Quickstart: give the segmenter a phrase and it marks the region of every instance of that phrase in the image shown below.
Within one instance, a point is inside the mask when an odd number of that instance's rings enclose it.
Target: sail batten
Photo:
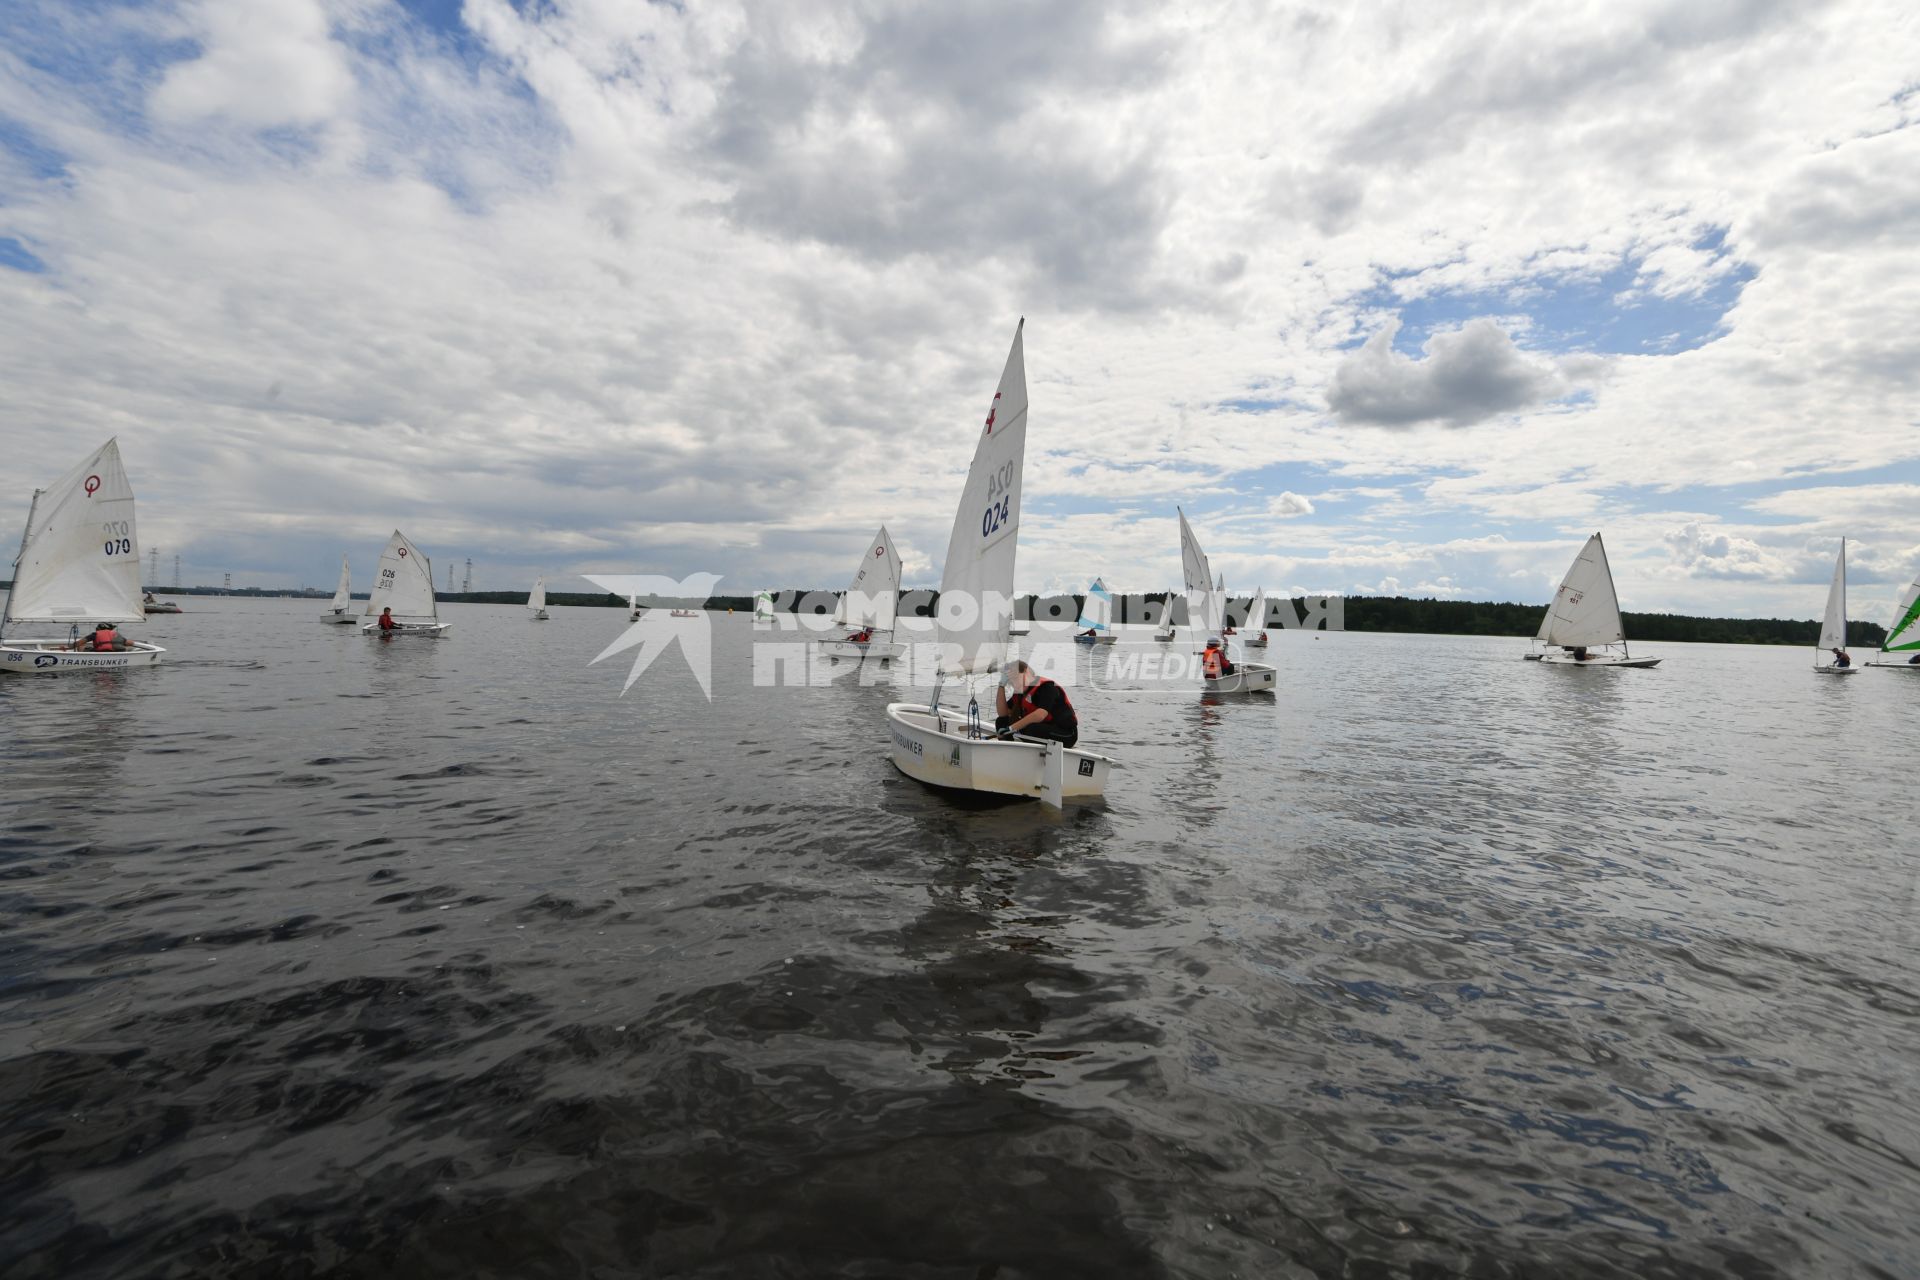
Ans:
[[[438,623],[437,604],[432,582],[430,561],[397,529],[381,555],[364,615],[377,618],[384,609],[390,608],[395,619],[402,622]]]
[[[996,671],[1005,660],[1012,613],[1028,402],[1024,365],[1022,320],[1018,327],[996,391],[983,424],[950,536],[936,614],[941,669],[945,674],[968,675]]]
[[[16,623],[127,623],[145,621],[139,572],[140,550],[135,522],[134,497],[114,438],[47,487],[34,495],[1,625]]]
[[[1591,536],[1570,567],[1544,617],[1537,639],[1541,644],[1571,649],[1623,643],[1624,633],[1618,600],[1601,536],[1597,532]]]

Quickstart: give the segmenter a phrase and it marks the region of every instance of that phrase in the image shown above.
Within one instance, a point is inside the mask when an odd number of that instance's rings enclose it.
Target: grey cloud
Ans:
[[[1484,318],[1471,321],[1458,330],[1433,335],[1425,345],[1425,359],[1416,361],[1395,351],[1392,344],[1400,326],[1395,320],[1373,335],[1337,367],[1327,397],[1330,408],[1344,423],[1398,426],[1437,421],[1460,427],[1548,401],[1565,390],[1565,381],[1553,366],[1523,354],[1495,322]]]
[[[763,34],[748,41],[733,59],[705,147],[705,159],[734,189],[723,210],[741,225],[779,237],[817,241],[879,263],[921,255],[948,262],[1019,255],[1061,303],[1124,306],[1150,300],[1149,266],[1173,200],[1141,139],[1103,140],[1053,105],[1063,100],[1119,100],[1156,84],[1165,76],[1166,46],[1115,35],[1111,6],[1076,0],[1038,9],[1011,3],[948,6],[872,17],[860,29],[857,49],[838,61],[822,61]]]

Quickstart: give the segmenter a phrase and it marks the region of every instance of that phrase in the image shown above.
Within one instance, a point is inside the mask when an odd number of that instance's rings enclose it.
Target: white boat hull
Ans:
[[[548,613],[545,609],[541,609],[534,612],[531,617],[531,620],[540,621],[544,621],[551,620]]]
[[[1274,693],[1277,685],[1277,669],[1270,665],[1254,663],[1240,663],[1232,673],[1218,679],[1203,679],[1204,692],[1211,694]]]
[[[1117,637],[1112,635],[1104,635],[1096,637],[1089,637],[1082,635],[1076,635],[1074,639],[1076,643],[1089,646],[1110,646],[1117,643]]]
[[[882,660],[897,659],[904,654],[905,645],[891,641],[873,641],[862,643],[842,640],[816,642],[817,650],[822,656],[855,660],[861,660],[870,658]]]
[[[1538,661],[1545,665],[1561,665],[1575,667],[1611,667],[1652,668],[1663,659],[1657,658],[1636,658],[1614,655],[1592,655],[1582,661],[1567,654],[1527,654],[1528,660]]]
[[[9,640],[0,645],[0,674],[38,674],[100,670],[122,670],[155,665],[166,650],[145,642],[133,642],[127,650],[111,652],[69,651],[65,640]]]
[[[341,625],[361,625],[362,615],[354,610],[331,610],[318,616],[319,620],[326,624]]]
[[[143,605],[143,612],[148,615],[157,615],[180,614],[186,612],[180,606],[173,604]]]
[[[1859,668],[1852,666],[1841,667],[1836,665],[1829,664],[1827,665],[1816,665],[1813,669],[1816,674],[1835,675],[1850,675],[1855,673]]]
[[[1171,643],[1176,637],[1174,632],[1169,631],[1164,633],[1154,633],[1153,638],[1156,642],[1165,643]]]
[[[1266,648],[1269,644],[1269,637],[1264,634],[1245,639],[1244,645],[1249,648]]]
[[[1875,668],[1912,672],[1920,675],[1920,665],[1906,662],[1872,662],[1865,664]]]
[[[967,737],[967,716],[965,710],[942,706],[937,713],[920,704],[893,703],[887,709],[892,761],[903,774],[928,785],[969,792],[1038,799],[1045,799],[1047,744],[1030,741]],[[1085,799],[1102,797],[1114,760],[1079,748],[1059,748],[1062,759],[1060,798]]]
[[[451,624],[425,624],[403,623],[398,625],[390,631],[383,633],[376,622],[362,626],[361,631],[363,635],[419,636],[429,638],[442,638],[449,629]]]

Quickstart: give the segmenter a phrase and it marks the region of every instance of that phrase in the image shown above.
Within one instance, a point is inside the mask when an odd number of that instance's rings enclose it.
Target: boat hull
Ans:
[[[1560,654],[1529,654],[1526,658],[1547,665],[1577,667],[1608,667],[1651,668],[1660,664],[1661,658],[1636,658],[1617,656],[1595,655],[1583,660]]]
[[[936,712],[924,705],[896,703],[887,707],[891,759],[901,773],[927,785],[953,790],[1034,799],[1044,798],[1046,745],[1038,742],[967,737],[967,713],[944,705]],[[1060,792],[1062,799],[1090,799],[1103,796],[1113,761],[1108,757],[1075,748],[1065,748]]]
[[[538,621],[545,621],[550,620],[549,614],[545,609],[541,609],[534,612],[531,616],[531,620]]]
[[[1112,635],[1106,635],[1095,637],[1087,637],[1083,635],[1076,635],[1074,639],[1075,643],[1091,647],[1096,646],[1110,646],[1117,643],[1117,637]]]
[[[0,674],[19,674],[28,675],[84,671],[119,670],[156,665],[165,649],[145,642],[134,642],[128,650],[112,652],[74,652],[66,649],[66,640],[12,640],[0,645]]]
[[[1817,665],[1812,669],[1816,674],[1831,675],[1852,675],[1859,669],[1853,666],[1841,667],[1829,664],[1823,666]]]
[[[443,638],[452,624],[416,624],[406,623],[400,624],[388,632],[382,633],[376,622],[362,626],[361,633],[367,635],[415,636],[429,638]]]
[[[816,648],[822,656],[855,660],[872,659],[887,660],[900,658],[904,652],[904,645],[898,642],[882,641],[859,643],[844,641],[817,641]]]
[[[1910,672],[1920,674],[1920,664],[1915,664],[1904,662],[1870,662],[1865,665],[1876,668]]]
[[[1240,663],[1232,673],[1217,679],[1203,679],[1203,690],[1209,694],[1275,693],[1277,683],[1277,669],[1269,665],[1254,663]]]
[[[180,614],[186,612],[180,606],[172,604],[160,604],[156,605],[143,605],[144,614],[153,615]]]
[[[324,624],[339,625],[361,625],[363,615],[350,610],[339,610],[325,612],[318,617]]]
[[[1269,637],[1263,634],[1246,639],[1243,643],[1248,648],[1266,648],[1269,644]]]

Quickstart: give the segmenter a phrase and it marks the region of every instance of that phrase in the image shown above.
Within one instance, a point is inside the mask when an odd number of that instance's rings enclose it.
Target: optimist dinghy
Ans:
[[[1818,674],[1851,675],[1858,669],[1849,661],[1843,665],[1835,659],[1834,653],[1846,654],[1846,574],[1845,541],[1843,537],[1832,577],[1820,634],[1817,640],[1813,670]]]
[[[66,636],[0,639],[0,673],[27,674],[120,669],[155,665],[165,650],[148,642],[127,642],[126,649],[92,650],[91,634],[101,624],[141,623],[145,618],[139,571],[140,559],[132,491],[114,438],[45,489],[34,491],[4,611],[0,613],[0,638],[19,623],[67,627]]]
[[[1243,640],[1243,645],[1248,648],[1266,648],[1270,644],[1266,626],[1269,610],[1267,597],[1263,587],[1257,589],[1249,607],[1246,622],[1249,633]]]
[[[1111,626],[1112,598],[1102,580],[1096,578],[1090,587],[1076,625],[1079,629],[1073,638],[1078,644],[1109,646],[1116,643],[1117,637]]]
[[[370,620],[361,627],[363,635],[443,637],[451,625],[439,622],[430,561],[397,529],[380,557],[375,579],[363,616]],[[381,632],[378,620],[383,610],[390,608],[397,626],[388,632]]]
[[[1905,591],[1896,608],[1894,624],[1887,632],[1879,651],[1883,660],[1868,664],[1876,667],[1920,673],[1920,576]]]
[[[1658,658],[1632,658],[1626,644],[1618,599],[1600,533],[1594,533],[1576,557],[1546,613],[1535,641],[1542,649],[1526,655],[1527,659],[1551,665],[1651,668],[1662,660]]]
[[[1190,616],[1210,638],[1222,635],[1225,603],[1211,573],[1209,563],[1182,511],[1177,510],[1179,515],[1183,568]],[[1217,678],[1202,677],[1203,689],[1210,694],[1273,693],[1277,683],[1277,670],[1269,665],[1242,661],[1233,672]]]
[[[942,578],[936,621],[940,675],[970,680],[995,673],[1006,659],[1011,621],[1028,402],[1023,357],[1022,320],[982,431],[954,522]],[[993,737],[991,706],[984,721],[976,696],[963,708],[941,705],[938,684],[931,705],[893,703],[887,709],[891,757],[899,771],[928,785],[968,792],[1035,798],[1057,807],[1067,799],[1102,796],[1114,761],[1110,757],[1053,742]]]
[[[361,621],[352,609],[349,560],[343,553],[339,581],[327,612],[318,616],[323,623],[339,625],[356,625]]]
[[[530,620],[544,621],[550,619],[546,607],[546,585],[543,576],[537,577],[525,606],[530,612]]]
[[[824,657],[889,660],[900,657],[905,647],[893,640],[902,562],[886,528],[882,525],[864,553],[848,590],[842,595],[833,622],[850,629],[847,635],[818,643],[816,648]]]

